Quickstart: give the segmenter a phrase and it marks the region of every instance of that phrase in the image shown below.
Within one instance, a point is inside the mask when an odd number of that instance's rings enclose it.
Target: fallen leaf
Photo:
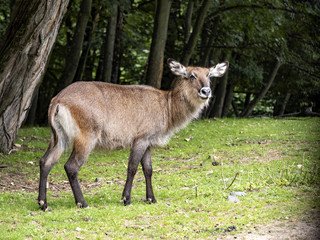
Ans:
[[[193,136],[191,135],[190,134],[189,138],[185,138],[184,140],[188,142],[193,139]]]

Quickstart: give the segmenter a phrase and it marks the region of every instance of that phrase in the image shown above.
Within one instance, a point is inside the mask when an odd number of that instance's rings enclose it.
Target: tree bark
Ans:
[[[83,41],[87,25],[90,17],[91,11],[92,0],[82,0],[80,8],[80,11],[78,15],[77,22],[71,46],[67,54],[66,59],[65,66],[61,77],[59,81],[58,87],[56,92],[58,92],[64,88],[72,83],[76,73],[80,58],[83,44]]]
[[[287,92],[284,98],[278,98],[276,102],[276,105],[274,109],[274,113],[273,116],[280,116],[284,115],[285,109],[288,102],[291,96],[291,92],[289,92],[291,91]]]
[[[117,25],[118,9],[118,5],[114,3],[112,7],[112,11],[113,15],[108,19],[108,25],[106,35],[104,53],[104,57],[103,61],[104,65],[103,66],[102,77],[102,81],[109,82],[111,82],[112,70],[113,58],[114,54],[114,50],[116,34]]]
[[[216,95],[216,100],[214,104],[213,112],[212,116],[215,118],[221,118],[223,109],[226,92],[226,90],[228,79],[228,70],[223,77],[222,77],[218,86],[217,92]]]
[[[227,87],[227,89],[225,97],[223,109],[221,117],[227,117],[229,110],[230,109],[233,98],[234,93],[233,90],[235,86],[235,81],[232,81]]]
[[[204,22],[205,19],[211,3],[211,0],[204,0],[202,5],[197,14],[197,18],[188,42],[185,47],[183,51],[183,53],[181,63],[186,66],[188,65],[195,48],[196,44],[201,32]]]
[[[246,92],[245,95],[246,93],[245,98],[245,100],[243,108],[245,109],[249,106],[252,94],[251,92]]]
[[[167,33],[169,18],[170,13],[171,1],[167,0],[159,0],[157,3],[155,19],[152,38],[152,42],[149,55],[147,67],[146,78],[146,83],[151,86],[158,88],[162,87],[161,86],[161,82],[163,70],[164,55],[165,45],[166,45]]]
[[[238,117],[240,116],[239,112],[235,103],[233,99],[231,103],[231,104],[234,111],[235,116]]]
[[[215,118],[220,118],[222,117],[222,113],[225,100],[227,84],[228,82],[228,70],[222,78],[220,78],[220,82],[217,89],[216,94],[216,102],[215,100],[212,116]],[[228,60],[230,59],[231,53],[232,52],[228,51],[227,52],[225,55],[225,59]]]
[[[184,38],[185,43],[186,45],[189,40],[191,31],[192,23],[192,19],[194,4],[194,0],[189,0],[188,3],[186,14],[185,21]]]
[[[241,117],[245,117],[243,118],[249,117],[252,112],[252,111],[259,101],[265,96],[272,84],[276,76],[279,69],[282,64],[281,61],[277,60],[269,76],[265,85],[260,91],[249,104],[243,111],[241,114]]]
[[[60,25],[68,5],[68,0],[64,1],[60,0],[52,1],[46,0],[35,0],[23,1],[16,1],[13,15],[0,48],[0,131],[0,151],[4,153],[9,153],[13,146],[18,130],[26,116],[27,112],[30,107],[31,102],[34,91],[41,83],[52,47],[56,39]]]
[[[118,84],[120,79],[120,66],[122,53],[121,44],[122,35],[124,24],[124,20],[123,11],[119,5],[118,11],[118,15],[116,27],[115,45],[114,47],[113,60],[112,71],[111,82],[114,83]]]
[[[23,125],[30,126],[35,126],[36,117],[38,101],[39,91],[39,85],[34,91],[34,93],[31,101],[30,110],[28,112],[27,116]]]
[[[93,37],[96,26],[99,19],[99,10],[94,10],[96,11],[92,11],[92,21],[87,26],[86,32],[84,40],[83,48],[79,62],[78,66],[73,82],[78,81],[82,81],[85,70],[86,65],[89,54],[91,47]]]

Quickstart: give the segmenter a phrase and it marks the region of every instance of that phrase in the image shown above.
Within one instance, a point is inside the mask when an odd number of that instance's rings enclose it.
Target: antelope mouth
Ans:
[[[201,100],[206,100],[210,97],[208,96],[206,96],[199,94],[198,94]]]

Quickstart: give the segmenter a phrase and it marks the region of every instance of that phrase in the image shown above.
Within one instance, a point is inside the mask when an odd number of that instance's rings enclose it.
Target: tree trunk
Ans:
[[[79,62],[76,74],[74,78],[73,82],[78,81],[82,81],[87,61],[89,54],[91,48],[92,40],[97,23],[99,19],[99,10],[94,10],[96,11],[92,12],[92,19],[91,23],[87,25],[86,33],[85,35],[84,44],[80,60],[79,61]]]
[[[38,101],[39,91],[39,85],[34,91],[34,92],[31,103],[30,110],[28,112],[27,116],[23,125],[30,126],[35,126],[36,117]]]
[[[246,92],[244,105],[243,108],[245,109],[249,106],[252,94],[251,92]]]
[[[283,100],[283,98],[278,98],[276,102],[276,106],[275,107],[273,116],[280,116],[284,115],[285,109],[288,102],[291,96],[291,93],[289,92],[287,92]]]
[[[189,41],[190,35],[192,24],[192,19],[194,4],[194,0],[189,0],[186,13],[185,22],[184,37],[185,45]]]
[[[58,89],[57,87],[56,93],[72,83],[77,71],[82,49],[84,36],[91,12],[92,0],[82,0],[80,8],[80,11],[78,15],[77,22],[71,46],[67,54],[66,59],[64,70],[58,84]]]
[[[115,46],[114,47],[112,71],[111,82],[114,83],[118,84],[119,83],[121,56],[122,56],[121,43],[124,19],[122,10],[119,5],[118,14],[118,20],[116,26]]]
[[[218,86],[218,88],[216,92],[216,100],[214,104],[213,112],[212,116],[215,118],[221,118],[224,104],[225,100],[226,91],[228,79],[228,70],[222,78],[220,78],[220,82]],[[224,59],[229,60],[231,53],[232,52],[228,51],[227,52]]]
[[[233,98],[234,93],[233,90],[235,86],[235,82],[233,80],[227,87],[227,89],[225,97],[223,109],[221,117],[227,117],[229,110],[230,109]]]
[[[151,86],[158,88],[162,87],[161,86],[161,82],[163,70],[164,54],[165,47],[167,36],[168,23],[169,19],[171,3],[169,0],[159,0],[157,3],[156,12],[153,31],[151,48],[148,60],[146,76],[146,83]]]
[[[231,103],[231,104],[233,108],[235,116],[238,117],[240,116],[239,112],[235,103],[233,99]]]
[[[249,117],[252,112],[252,111],[259,101],[265,96],[272,84],[275,78],[278,71],[278,70],[282,64],[279,60],[277,60],[274,66],[272,71],[269,76],[265,85],[255,97],[244,110],[241,114],[241,117]]]
[[[183,53],[181,63],[186,66],[188,65],[196,45],[198,39],[200,35],[204,22],[205,19],[211,3],[211,0],[204,0],[202,5],[197,14],[197,18],[188,42],[185,47],[183,51]]]
[[[214,104],[213,113],[213,117],[216,118],[221,118],[223,109],[226,92],[227,83],[228,79],[228,70],[223,77],[222,77],[218,86],[217,92],[216,95],[216,100]]]
[[[201,42],[202,40],[200,58],[199,64],[200,66],[211,67],[210,64],[210,56],[212,55],[213,49],[212,47],[211,47],[216,39],[215,35],[220,24],[220,18],[221,17],[217,16],[210,25],[206,26],[202,28],[202,31]],[[217,59],[220,55],[221,50],[219,49],[215,49],[215,58],[213,59]],[[203,39],[205,35],[205,42]]]
[[[202,66],[207,67],[211,67],[209,62],[212,51],[212,48],[209,48],[205,47],[207,48],[201,48],[206,50],[204,52],[203,50],[203,55],[200,60],[199,65]],[[207,44],[209,46],[211,46],[214,40],[214,37],[212,36],[210,36],[208,41]]]
[[[13,146],[18,130],[22,123],[30,106],[34,91],[41,83],[52,47],[56,39],[60,25],[68,5],[68,0],[64,1],[58,0],[54,1],[36,0],[23,1],[21,0],[16,2],[13,15],[0,48],[0,146],[0,151],[4,153],[9,153]]]
[[[108,19],[108,25],[106,35],[104,53],[103,63],[102,78],[101,80],[107,82],[111,82],[112,70],[113,58],[115,42],[116,33],[117,25],[118,9],[118,5],[114,3],[112,7],[112,11],[113,15]]]

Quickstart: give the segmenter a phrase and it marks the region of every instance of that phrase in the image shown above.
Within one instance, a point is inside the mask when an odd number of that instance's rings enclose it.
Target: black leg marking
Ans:
[[[156,203],[156,200],[154,196],[152,185],[152,179],[151,181],[153,171],[152,167],[151,158],[151,152],[150,147],[148,147],[145,152],[143,156],[141,161],[142,167],[146,182],[146,201],[150,203]]]
[[[78,175],[80,167],[82,166],[85,161],[87,157],[80,154],[74,149],[69,159],[65,165],[64,166],[66,172],[69,180],[70,185],[72,189],[74,196],[76,205],[81,208],[85,208],[89,206],[85,199],[84,199],[78,179]]]
[[[139,140],[135,141],[131,149],[130,153],[128,166],[127,173],[127,178],[125,186],[123,191],[122,198],[123,201],[125,206],[131,204],[131,193],[133,180],[137,170],[139,164],[145,152],[148,147],[148,142],[147,142],[143,140]]]

